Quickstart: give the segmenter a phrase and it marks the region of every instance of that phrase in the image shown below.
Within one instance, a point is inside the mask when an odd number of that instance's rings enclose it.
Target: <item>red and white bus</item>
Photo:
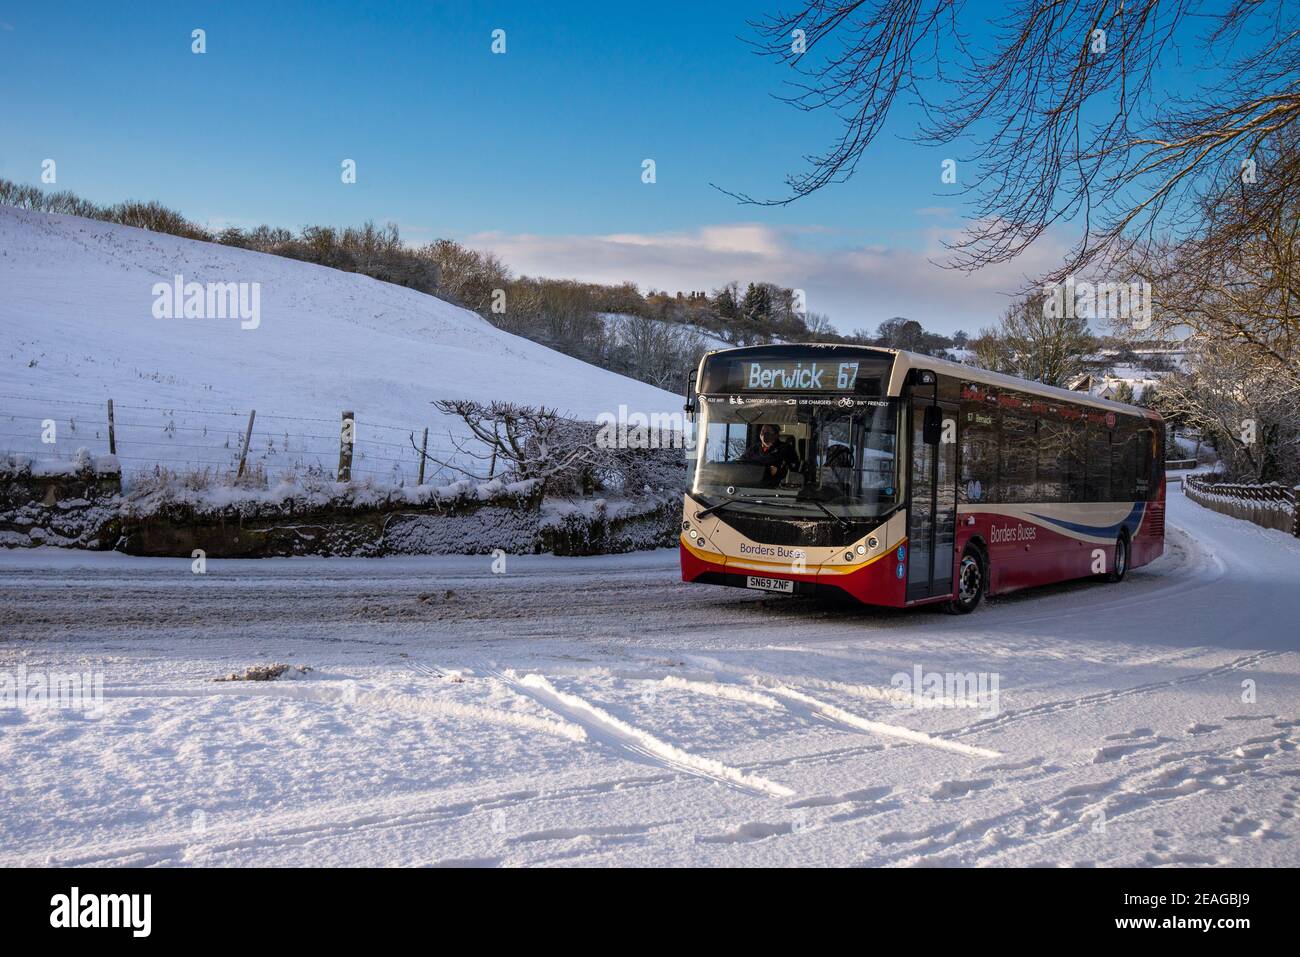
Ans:
[[[683,580],[791,594],[846,594],[868,604],[898,607],[938,603],[957,613],[973,611],[983,595],[1098,574],[1119,582],[1130,568],[1151,562],[1163,553],[1165,497],[1162,419],[1149,410],[903,351],[842,345],[769,345],[722,350],[706,354],[697,370],[687,407],[696,421],[697,448],[684,505],[680,550]]]

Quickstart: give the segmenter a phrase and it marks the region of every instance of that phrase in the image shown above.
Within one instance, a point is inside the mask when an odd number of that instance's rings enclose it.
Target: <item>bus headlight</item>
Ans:
[[[847,562],[852,562],[854,558],[854,555],[852,551],[846,552],[844,557]]]
[[[690,538],[694,539],[698,537],[698,532],[694,529],[690,529],[689,534],[688,532]]]
[[[868,547],[873,550],[877,548],[879,544],[878,539],[873,536],[868,538],[867,543]]]
[[[859,544],[856,549],[857,553],[860,555],[866,555],[866,545]]]

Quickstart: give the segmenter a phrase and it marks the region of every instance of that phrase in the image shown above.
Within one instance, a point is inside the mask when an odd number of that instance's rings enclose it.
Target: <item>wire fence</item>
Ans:
[[[201,408],[192,403],[177,405],[114,402],[112,410],[112,442],[126,478],[161,467],[177,473],[207,472],[219,475],[237,473],[252,409]],[[491,464],[477,457],[477,442],[455,431],[446,417],[432,415],[429,423],[407,426],[371,420],[358,410],[354,410],[350,477],[397,485],[415,485],[420,475],[421,448],[428,427],[425,483],[451,482],[468,474],[485,474]],[[110,454],[110,423],[108,402],[0,393],[0,452],[27,455],[39,460],[70,461],[83,446],[95,455]],[[246,472],[262,471],[270,477],[291,473],[315,473],[337,478],[344,428],[341,408],[336,417],[295,416],[257,409],[247,447]]]

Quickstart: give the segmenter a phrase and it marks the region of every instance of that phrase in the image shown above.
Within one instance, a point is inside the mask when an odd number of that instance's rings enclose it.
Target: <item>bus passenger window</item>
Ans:
[[[1036,437],[1036,424],[1034,420],[1015,415],[1003,413],[999,447],[1000,455],[998,482],[1002,502],[1031,502],[1035,500],[1036,469],[1037,457],[1035,449]]]
[[[1086,500],[1092,502],[1106,502],[1111,500],[1111,475],[1112,459],[1110,430],[1103,425],[1090,425],[1087,431],[1087,459]]]

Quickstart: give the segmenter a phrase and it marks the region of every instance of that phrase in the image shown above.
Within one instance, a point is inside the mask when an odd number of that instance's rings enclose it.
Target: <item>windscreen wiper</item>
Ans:
[[[697,520],[703,518],[736,502],[751,502],[759,504],[771,504],[763,499],[741,496],[737,496],[725,500],[714,505],[697,512],[695,516]]]
[[[828,516],[835,520],[844,528],[851,528],[850,523],[846,521],[843,517],[834,513],[823,503],[819,500],[811,497],[807,497],[798,500],[810,502],[818,507]]]

